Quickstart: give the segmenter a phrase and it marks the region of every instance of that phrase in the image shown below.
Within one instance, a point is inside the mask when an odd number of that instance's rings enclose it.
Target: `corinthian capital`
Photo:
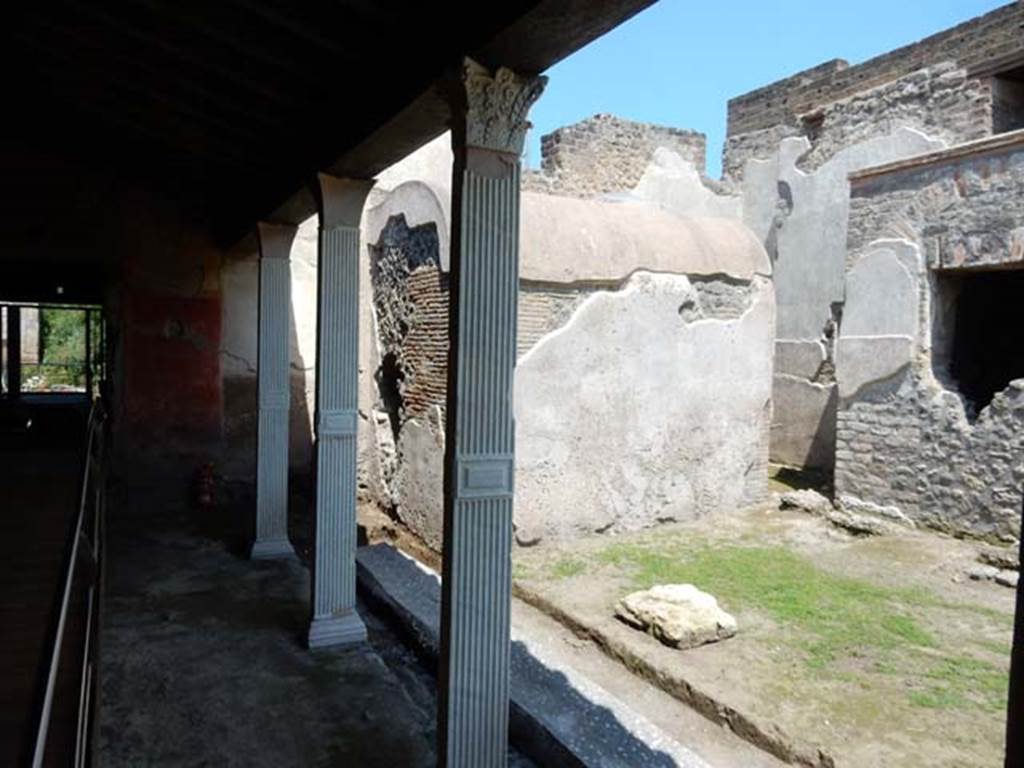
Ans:
[[[463,134],[466,146],[519,155],[522,150],[526,132],[530,125],[527,119],[528,111],[541,94],[547,82],[546,76],[523,77],[502,66],[494,74],[468,57],[463,62],[460,93],[456,103],[456,123],[453,127],[457,134]]]

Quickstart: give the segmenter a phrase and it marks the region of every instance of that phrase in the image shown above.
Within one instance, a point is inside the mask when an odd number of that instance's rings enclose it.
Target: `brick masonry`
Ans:
[[[853,267],[880,239],[895,238],[912,241],[923,256],[918,301],[919,337],[908,368],[896,376],[872,383],[841,401],[837,417],[836,490],[844,504],[876,510],[890,508],[920,524],[954,533],[1006,540],[1020,537],[1021,492],[1024,485],[1024,379],[1014,379],[974,419],[943,368],[942,338],[949,326],[945,305],[938,299],[937,276],[976,269],[1012,269],[1024,266],[1024,132],[861,173],[853,178],[849,234],[848,267]]]
[[[799,116],[821,106],[892,81],[924,67],[943,61],[953,61],[970,70],[982,70],[1002,61],[1012,61],[1015,57],[1024,58],[1024,3],[1015,2],[932,36],[853,66],[841,60],[834,60],[730,100],[728,106],[728,136],[765,130],[782,124],[794,126],[799,125]]]
[[[657,148],[662,147],[675,151],[703,174],[706,160],[706,140],[703,134],[693,131],[626,120],[609,114],[599,114],[575,124],[560,128],[541,138],[542,168],[538,171],[525,171],[523,177],[523,190],[578,197],[588,197],[633,189],[638,184]]]
[[[993,97],[991,80],[967,77],[967,71],[950,62],[940,62],[907,74],[897,79],[817,108],[811,117],[798,125],[782,124],[748,133],[727,136],[723,157],[723,173],[728,179],[739,180],[743,175],[743,167],[748,159],[769,157],[776,150],[782,139],[792,136],[807,136],[812,147],[800,158],[799,167],[808,172],[816,170],[841,150],[867,140],[885,135],[897,128],[913,128],[933,138],[952,144],[978,139],[993,134]]]

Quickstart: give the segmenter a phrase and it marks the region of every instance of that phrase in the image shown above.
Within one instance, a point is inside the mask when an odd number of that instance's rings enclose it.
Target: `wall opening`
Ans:
[[[936,375],[948,385],[954,387],[964,399],[969,419],[973,420],[1011,381],[1024,377],[1024,325],[1020,317],[1020,297],[1024,295],[1024,269],[970,273],[942,273],[937,276],[938,298],[933,326],[934,353],[933,359]]]
[[[1024,128],[1024,65],[996,74],[992,80],[993,118],[993,133],[1000,133],[1012,131]]]
[[[12,304],[0,307],[0,345],[3,349],[0,371],[0,394],[11,397],[27,394],[95,394],[105,376],[105,328],[102,309],[96,306],[41,304]]]

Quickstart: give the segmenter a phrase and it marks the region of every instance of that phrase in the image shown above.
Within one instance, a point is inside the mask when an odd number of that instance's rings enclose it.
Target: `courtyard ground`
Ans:
[[[768,506],[629,535],[603,536],[516,551],[514,577],[517,596],[556,617],[651,682],[787,761],[816,766],[982,767],[1002,765],[1014,591],[994,584],[969,581],[965,572],[975,563],[976,545],[917,530],[884,537],[855,537],[816,517]],[[682,581],[711,593],[740,623],[737,637],[687,651],[674,650],[613,618],[616,601],[633,590]]]

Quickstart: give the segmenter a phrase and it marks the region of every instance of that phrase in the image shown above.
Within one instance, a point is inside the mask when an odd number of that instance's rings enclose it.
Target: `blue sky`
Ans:
[[[609,112],[626,118],[698,130],[708,135],[708,174],[718,178],[728,99],[835,57],[856,63],[914,41],[1006,4],[1003,0],[823,0],[663,0],[549,70],[550,81],[546,91],[530,113],[534,125],[527,148],[527,164],[539,166],[539,136],[599,112]]]

